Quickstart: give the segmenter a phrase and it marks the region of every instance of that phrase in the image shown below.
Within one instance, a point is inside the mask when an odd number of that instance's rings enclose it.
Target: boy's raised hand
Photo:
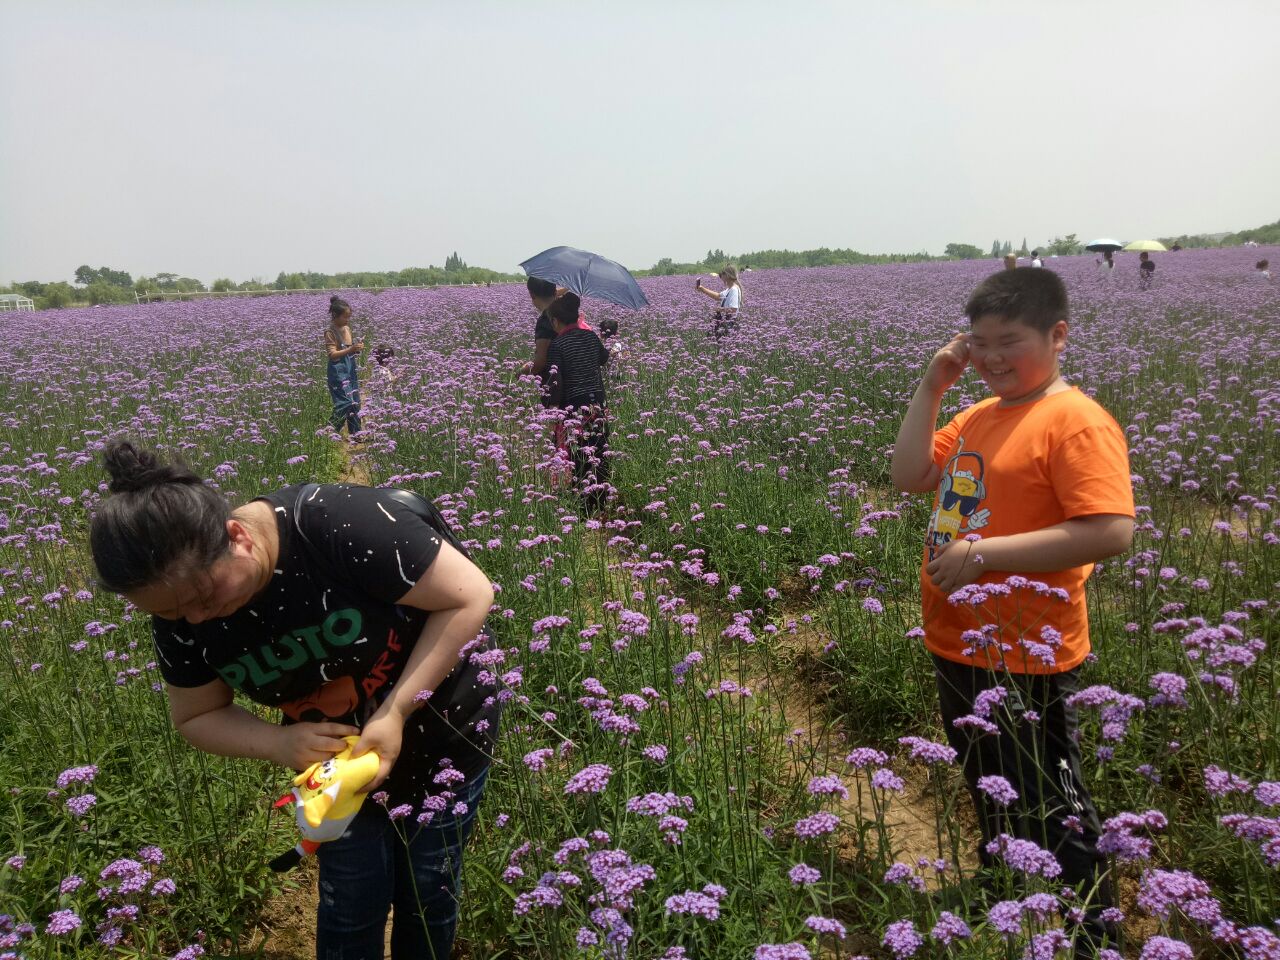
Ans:
[[[924,382],[929,389],[938,394],[942,394],[958,380],[969,362],[969,333],[960,332],[934,355],[925,373]]]

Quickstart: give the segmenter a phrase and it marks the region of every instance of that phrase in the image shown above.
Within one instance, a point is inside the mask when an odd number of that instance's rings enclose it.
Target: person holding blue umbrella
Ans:
[[[648,305],[647,299],[631,274],[621,264],[590,252],[565,246],[557,246],[546,250],[519,264],[528,276],[527,285],[533,305],[541,312],[535,331],[535,356],[522,369],[523,374],[537,374],[546,386],[547,352],[556,335],[547,311],[551,304],[566,291],[576,294],[578,298],[592,297],[631,309],[638,309]],[[579,317],[579,325],[586,329],[590,328]]]
[[[527,287],[531,303],[538,312],[538,316],[535,326],[535,349],[533,359],[523,365],[521,373],[537,375],[545,384],[545,375],[547,367],[547,352],[555,333],[552,323],[546,312],[557,296],[557,286],[552,282],[531,276],[527,279]]]
[[[520,264],[529,277],[549,281],[583,298],[596,298],[634,310],[648,305],[647,299],[631,274],[621,264],[590,252],[565,246],[552,247]]]

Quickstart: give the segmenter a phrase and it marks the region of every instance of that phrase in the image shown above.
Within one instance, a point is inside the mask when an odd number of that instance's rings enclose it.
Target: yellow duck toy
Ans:
[[[379,755],[371,751],[353,759],[350,753],[359,738],[352,736],[344,738],[347,745],[343,750],[329,759],[314,764],[294,778],[292,790],[274,804],[278,808],[292,802],[295,806],[296,823],[303,838],[293,849],[271,861],[272,870],[281,871],[292,869],[304,857],[314,853],[320,844],[340,837],[361,807],[367,795],[365,788],[377,775],[380,765]]]

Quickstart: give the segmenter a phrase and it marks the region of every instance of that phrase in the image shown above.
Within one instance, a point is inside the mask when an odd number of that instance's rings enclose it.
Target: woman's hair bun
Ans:
[[[333,295],[330,299],[330,304],[336,304],[340,299],[337,295]]]
[[[104,466],[110,476],[109,490],[113,493],[137,492],[168,483],[191,484],[203,483],[201,478],[185,467],[160,463],[152,451],[135,446],[131,441],[116,440],[108,443],[103,455]]]

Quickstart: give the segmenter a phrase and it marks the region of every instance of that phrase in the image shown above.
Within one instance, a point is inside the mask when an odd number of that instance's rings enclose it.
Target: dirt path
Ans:
[[[780,629],[775,653],[778,669],[776,679],[758,678],[757,685],[772,692],[771,700],[786,724],[797,724],[791,734],[793,757],[790,771],[795,779],[806,782],[812,777],[830,773],[840,776],[850,791],[848,799],[839,802],[834,809],[857,836],[863,824],[873,824],[882,813],[896,860],[912,863],[921,858],[953,857],[937,828],[940,805],[939,787],[915,764],[900,772],[907,786],[903,793],[894,797],[883,812],[874,807],[868,773],[849,770],[844,759],[851,748],[870,744],[852,743],[828,711],[820,688],[811,681],[813,661],[821,656],[826,638],[801,620],[802,613],[786,617],[795,622],[795,633]],[[852,858],[860,852],[851,840],[841,852]],[[960,865],[967,868],[976,865],[976,856],[969,852]],[[967,815],[967,808],[961,807],[961,816]]]

